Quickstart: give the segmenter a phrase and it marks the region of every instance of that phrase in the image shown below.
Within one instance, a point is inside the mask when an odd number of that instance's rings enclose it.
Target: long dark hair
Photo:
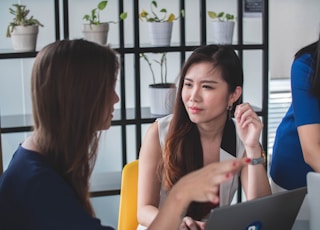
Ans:
[[[309,92],[319,100],[319,106],[320,104],[320,56],[320,34],[319,36],[319,40],[315,42],[308,45],[299,50],[295,55],[295,59],[296,59],[302,55],[308,53],[312,55],[312,60],[313,58],[311,65],[312,65],[313,73],[310,78],[311,87]]]
[[[182,90],[186,73],[193,64],[206,62],[211,64],[213,68],[219,68],[223,79],[227,82],[229,94],[230,93],[234,92],[238,86],[243,87],[243,74],[242,65],[239,58],[231,46],[208,45],[195,49],[183,66],[181,70],[175,107],[172,120],[170,124],[167,137],[164,148],[163,161],[160,163],[159,172],[162,176],[163,185],[166,190],[170,190],[175,183],[183,176],[190,172],[203,167],[203,154],[199,131],[196,124],[192,123],[188,115],[182,100]],[[207,206],[202,204],[192,203],[187,214],[195,219],[200,219],[207,214],[208,208]],[[238,104],[241,99],[239,99],[233,104]],[[227,110],[226,112],[226,120],[227,118]]]
[[[56,172],[71,186],[80,202],[89,213],[95,215],[89,200],[89,180],[95,161],[100,133],[96,131],[102,128],[106,119],[106,114],[110,114],[113,106],[112,101],[119,65],[116,53],[110,48],[101,46],[94,43],[82,40],[61,40],[48,45],[38,53],[33,68],[31,82],[35,137],[41,152]]]
[[[208,45],[195,49],[183,66],[180,75],[178,90],[173,117],[170,125],[164,150],[164,161],[160,171],[162,169],[164,186],[168,190],[184,175],[203,166],[202,146],[201,145],[199,132],[196,126],[189,118],[181,97],[185,75],[192,64],[206,62],[211,63],[213,68],[220,68],[223,79],[227,82],[229,91],[230,93],[235,91],[236,87],[243,85],[243,75],[242,66],[239,58],[231,46]],[[239,103],[239,99],[235,104]]]

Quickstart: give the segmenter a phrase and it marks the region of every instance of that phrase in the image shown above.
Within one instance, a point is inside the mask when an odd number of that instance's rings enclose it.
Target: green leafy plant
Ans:
[[[99,2],[96,8],[92,9],[90,14],[87,14],[83,16],[83,20],[84,20],[88,21],[90,25],[97,25],[101,24],[100,17],[100,12],[104,10],[106,7],[108,3],[108,1],[104,1],[106,0]],[[127,12],[122,12],[119,17],[119,20],[125,20],[127,17]],[[108,21],[111,23],[117,23],[117,21]]]
[[[212,19],[217,19],[219,21],[231,21],[235,20],[235,16],[233,14],[222,12],[216,13],[218,12],[212,11],[208,11],[208,16]]]
[[[152,67],[153,62],[160,65],[160,84],[166,84],[167,82],[167,61],[166,52],[162,53],[161,52],[161,56],[160,60],[153,59],[151,62],[149,58],[145,53],[141,53],[140,56],[142,58],[146,61],[152,74],[153,82],[153,84],[155,84],[157,83],[154,71],[153,70],[153,65]]]
[[[15,9],[9,8],[10,15],[11,14],[15,16],[8,26],[6,35],[7,37],[11,37],[11,34],[16,26],[25,26],[34,25],[43,26],[40,22],[40,21],[34,18],[32,17],[34,16],[28,17],[30,18],[27,17],[30,11],[30,10],[27,9],[25,5],[15,4],[11,5],[16,8]]]
[[[177,17],[172,13],[168,14],[167,9],[163,8],[159,10],[158,11],[158,6],[157,1],[153,0],[150,3],[150,9],[151,13],[146,12],[148,11],[142,10],[139,15],[140,20],[144,20],[148,22],[172,22],[175,20],[179,19],[179,17]],[[181,10],[181,16],[184,17],[184,10]]]

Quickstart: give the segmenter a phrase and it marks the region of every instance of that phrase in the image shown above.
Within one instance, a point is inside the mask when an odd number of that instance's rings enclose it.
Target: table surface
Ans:
[[[297,215],[296,220],[292,228],[292,230],[309,230],[309,214],[308,199],[308,195],[306,195],[304,200]]]
[[[309,230],[309,221],[307,220],[296,220],[292,228],[292,230]]]

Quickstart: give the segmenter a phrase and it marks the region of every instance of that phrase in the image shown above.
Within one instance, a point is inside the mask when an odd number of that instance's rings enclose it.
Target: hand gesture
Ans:
[[[255,147],[259,145],[260,145],[259,140],[260,135],[263,127],[263,124],[259,118],[256,113],[252,108],[249,103],[245,103],[243,104],[237,105],[236,109],[235,110],[235,115],[237,130],[240,138],[246,147]]]
[[[187,217],[184,217],[181,224],[179,228],[179,230],[204,230],[205,228],[205,222],[197,221],[193,220],[191,217],[185,216]]]

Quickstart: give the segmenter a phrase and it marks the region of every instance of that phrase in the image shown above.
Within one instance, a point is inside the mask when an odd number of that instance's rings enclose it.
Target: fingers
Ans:
[[[249,124],[253,124],[258,127],[262,128],[263,126],[262,122],[261,121],[254,110],[252,108],[249,103],[245,103],[237,106],[235,112],[235,117],[240,127],[245,127],[249,125]]]
[[[239,159],[227,160],[216,163],[218,162],[216,162],[208,165],[207,167],[212,167],[212,173],[216,175],[217,175],[217,180],[223,180],[230,179],[233,175],[241,170],[243,166],[247,165],[250,161],[250,159],[246,158],[241,158]]]
[[[247,158],[242,158],[240,159],[226,160],[224,161],[211,163],[204,167],[198,170],[194,171],[183,177],[178,181],[172,189],[170,193],[173,194],[173,193],[177,195],[173,195],[179,197],[179,200],[183,200],[188,203],[192,201],[204,202],[209,201],[213,203],[219,203],[219,185],[224,182],[230,179],[246,165],[251,161]],[[183,228],[183,225],[180,227]]]
[[[205,223],[203,222],[193,220],[191,217],[185,216],[187,217],[184,217],[180,226],[179,230],[200,230],[204,229]]]
[[[242,159],[227,160],[210,164],[205,167],[208,167],[208,171],[207,174],[209,179],[210,191],[206,193],[206,197],[207,201],[209,201],[213,203],[217,203],[219,202],[219,198],[218,194],[219,190],[219,185],[224,182],[231,179],[234,175],[238,173],[241,169],[251,161],[249,158],[240,158]]]

